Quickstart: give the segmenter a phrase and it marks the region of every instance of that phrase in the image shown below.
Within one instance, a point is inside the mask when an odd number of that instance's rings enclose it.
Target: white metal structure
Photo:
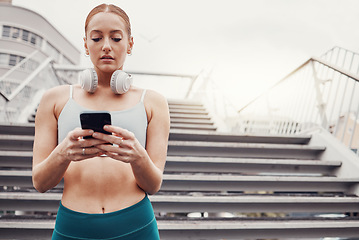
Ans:
[[[335,47],[326,53],[321,58],[312,57],[264,93],[239,110],[240,118],[245,119],[249,118],[256,119],[251,126],[247,128],[255,132],[258,119],[266,119],[268,126],[276,125],[275,132],[281,134],[296,134],[306,132],[316,128],[320,127],[334,134],[343,143],[355,151],[359,149],[359,74],[359,54],[339,47]]]
[[[71,65],[78,65],[80,62],[80,51],[71,43],[55,28],[45,19],[40,15],[28,9],[12,5],[11,3],[0,3],[0,122],[26,122],[30,113],[33,112],[44,90],[59,84],[57,78],[52,70],[52,63]]]

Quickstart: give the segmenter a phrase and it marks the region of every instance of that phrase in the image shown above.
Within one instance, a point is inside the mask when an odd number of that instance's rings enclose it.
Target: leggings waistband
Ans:
[[[101,214],[93,214],[78,212],[67,208],[60,203],[55,226],[54,235],[63,236],[64,238],[52,238],[55,239],[131,239],[142,239],[139,235],[142,230],[148,233],[149,230],[158,234],[157,225],[152,206],[146,194],[143,200],[127,208],[113,212]],[[128,237],[136,235],[136,238],[128,238]],[[158,238],[148,238],[151,239],[160,239]]]

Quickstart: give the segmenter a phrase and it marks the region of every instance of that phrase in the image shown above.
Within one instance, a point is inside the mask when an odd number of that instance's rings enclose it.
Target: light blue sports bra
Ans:
[[[144,148],[146,146],[147,120],[147,116],[143,102],[146,91],[147,90],[143,90],[140,102],[131,108],[119,111],[110,111],[112,123],[112,125],[120,127],[126,129],[131,132],[135,134],[135,136]],[[80,113],[84,111],[94,111],[83,107],[76,102],[72,97],[73,93],[73,87],[74,86],[70,85],[70,94],[69,99],[62,110],[59,116],[58,123],[58,143],[62,142],[69,132],[77,127],[81,128],[80,117]]]

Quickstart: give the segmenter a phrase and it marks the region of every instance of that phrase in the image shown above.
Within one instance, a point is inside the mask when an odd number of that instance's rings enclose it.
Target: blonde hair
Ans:
[[[127,29],[128,36],[130,39],[131,35],[131,27],[130,20],[128,16],[124,10],[119,7],[112,4],[101,4],[92,9],[89,13],[86,19],[85,24],[85,37],[87,34],[87,28],[90,21],[93,16],[101,12],[106,12],[113,13],[119,16],[125,21]]]

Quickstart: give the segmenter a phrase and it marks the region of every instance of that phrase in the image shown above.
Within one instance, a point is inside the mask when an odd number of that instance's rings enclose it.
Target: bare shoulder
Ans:
[[[164,96],[157,92],[153,90],[147,90],[145,95],[144,102],[149,120],[150,120],[155,116],[162,116],[161,118],[165,117],[166,119],[169,112],[167,99]]]
[[[147,90],[146,92],[145,99],[145,103],[147,100],[148,104],[156,106],[160,105],[164,105],[167,106],[167,100],[164,96],[157,92],[153,90]]]
[[[53,111],[51,112],[55,113],[64,106],[66,102],[69,97],[69,85],[60,85],[47,90],[43,95],[41,101],[39,105],[38,111],[40,111],[41,112],[39,113]]]
[[[66,91],[68,94],[66,95],[67,97],[69,93],[69,86],[67,85],[61,85],[49,89],[44,93],[43,98],[44,99],[48,100],[48,98],[55,99],[55,101],[57,97],[60,97],[64,95]]]

